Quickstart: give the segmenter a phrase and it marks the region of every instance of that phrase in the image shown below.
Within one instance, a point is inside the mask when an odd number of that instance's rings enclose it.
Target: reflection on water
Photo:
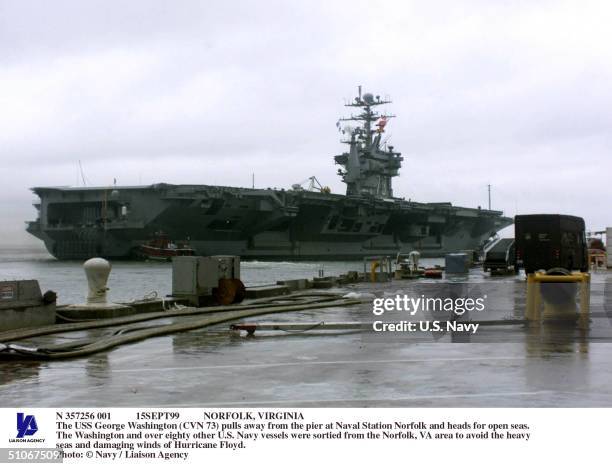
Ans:
[[[0,363],[0,385],[12,382],[27,385],[36,382],[39,376],[40,370],[43,365],[39,362],[30,362],[11,361]]]
[[[172,337],[172,343],[173,353],[178,356],[183,355],[201,356],[201,354],[218,353],[222,353],[224,347],[239,346],[243,340],[238,335],[229,333],[227,329],[216,331],[203,330],[189,331]]]
[[[545,358],[549,358],[558,354],[587,354],[589,350],[589,341],[588,332],[577,328],[577,322],[562,322],[558,323],[545,323],[529,325],[525,327],[525,346],[526,356],[536,356]]]

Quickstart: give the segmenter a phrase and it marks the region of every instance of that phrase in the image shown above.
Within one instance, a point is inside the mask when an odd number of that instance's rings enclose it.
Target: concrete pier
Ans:
[[[4,281],[0,282],[0,332],[8,330],[50,325],[55,323],[55,314],[56,310],[55,299],[55,294],[43,296],[39,284],[36,280],[22,280],[18,281]]]
[[[335,286],[333,292],[361,295],[369,301],[349,307],[302,311],[249,318],[249,322],[267,324],[270,330],[263,330],[252,337],[231,335],[228,324],[149,339],[105,352],[67,362],[3,363],[0,391],[6,406],[256,406],[269,407],[320,406],[517,407],[532,406],[555,407],[612,407],[612,313],[608,311],[612,294],[612,271],[603,271],[591,274],[590,328],[585,330],[542,322],[538,328],[525,327],[520,319],[526,318],[526,277],[484,277],[480,270],[471,270],[468,281],[460,290],[474,297],[487,297],[487,309],[470,315],[469,322],[498,320],[501,324],[480,328],[477,334],[423,332],[416,335],[380,335],[348,330],[274,331],[270,324],[313,324],[321,321],[338,324],[373,321],[371,298],[391,298],[403,294],[413,297],[455,294],[446,282],[426,279]],[[36,342],[50,345],[105,336],[108,328],[65,333]],[[405,318],[401,311],[398,315],[387,313],[377,318],[390,321]],[[178,323],[187,318],[159,319],[155,324]],[[25,345],[35,343],[33,339],[23,341]],[[64,390],[69,381],[70,393]]]

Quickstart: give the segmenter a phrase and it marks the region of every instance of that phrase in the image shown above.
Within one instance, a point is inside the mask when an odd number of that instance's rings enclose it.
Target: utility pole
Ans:
[[[488,184],[488,209],[491,210],[491,186],[492,185]]]

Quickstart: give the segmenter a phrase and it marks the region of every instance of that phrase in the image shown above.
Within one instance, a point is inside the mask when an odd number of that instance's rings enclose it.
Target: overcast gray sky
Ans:
[[[24,231],[24,221],[36,218],[30,186],[76,185],[79,159],[91,185],[152,183],[159,182],[249,186],[254,172],[257,187],[287,187],[314,174],[335,192],[345,192],[332,157],[343,150],[334,122],[347,111],[342,104],[355,94],[357,85],[395,101],[385,109],[398,115],[387,127],[392,142],[405,159],[400,177],[394,180],[395,195],[422,201],[450,201],[459,206],[487,206],[487,183],[492,185],[493,207],[512,216],[517,213],[558,212],[583,216],[592,230],[611,225],[612,75],[612,3],[583,1],[359,1],[245,2],[223,1],[56,1],[0,0],[0,238],[6,243],[38,243]]]

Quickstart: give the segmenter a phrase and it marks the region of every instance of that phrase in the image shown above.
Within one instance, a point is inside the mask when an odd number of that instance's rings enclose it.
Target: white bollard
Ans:
[[[106,260],[102,258],[93,258],[86,261],[83,265],[88,283],[88,288],[87,305],[102,304],[106,304],[107,302],[106,294],[108,290],[107,286],[107,282],[111,269],[111,264]]]

